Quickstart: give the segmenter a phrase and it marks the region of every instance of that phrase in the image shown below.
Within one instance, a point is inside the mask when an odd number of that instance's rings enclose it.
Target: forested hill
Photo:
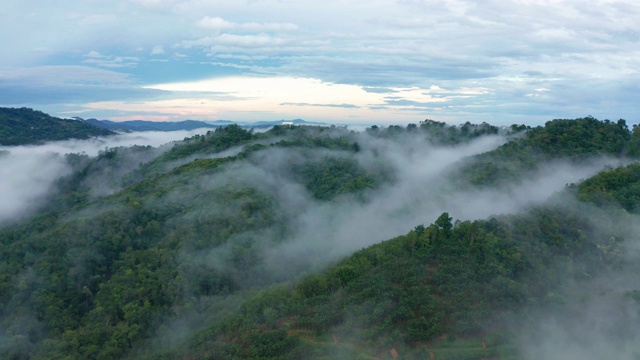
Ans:
[[[633,157],[640,155],[640,134],[637,127],[631,131],[628,127],[625,120],[614,122],[608,120],[600,121],[592,117],[574,119],[558,119],[547,122],[544,126],[540,126],[529,130],[526,135],[470,160],[467,166],[461,169],[460,179],[465,182],[477,186],[495,186],[519,179],[526,178],[526,174],[538,170],[540,166],[550,161],[562,159],[574,164],[584,164],[599,156],[614,157],[626,156]]]
[[[231,124],[159,149],[143,146],[107,148],[94,157],[71,153],[61,158],[71,170],[61,175],[45,202],[30,215],[0,227],[0,359],[429,359],[637,359],[640,354],[640,264],[638,220],[640,171],[636,163],[637,134],[624,123],[585,118],[551,121],[540,127],[514,126],[502,129],[485,123],[454,126],[429,120],[406,126],[372,127],[360,133],[337,127],[277,126],[261,134]]]
[[[85,122],[76,120],[64,119],[53,117],[40,111],[33,110],[28,108],[0,108],[0,145],[15,145],[36,144],[48,141],[75,139],[86,139],[90,137],[111,135],[116,133],[108,130],[99,128]]]

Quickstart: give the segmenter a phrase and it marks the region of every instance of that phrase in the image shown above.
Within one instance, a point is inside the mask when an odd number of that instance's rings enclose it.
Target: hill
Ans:
[[[15,145],[36,144],[51,141],[73,139],[86,139],[91,137],[112,135],[114,133],[108,130],[99,128],[82,121],[58,118],[50,116],[42,112],[26,108],[0,108],[0,145]]]
[[[394,352],[405,359],[437,358],[442,359],[527,358],[539,351],[543,358],[567,358],[571,354],[573,343],[565,344],[568,348],[542,349],[550,344],[540,342],[523,346],[521,342],[527,336],[553,342],[548,336],[571,334],[576,326],[586,326],[597,318],[583,312],[595,304],[605,307],[609,317],[606,321],[612,328],[591,329],[593,336],[598,338],[594,344],[583,344],[585,350],[604,346],[610,354],[621,354],[611,343],[630,345],[637,356],[639,348],[633,344],[640,334],[636,331],[622,331],[614,326],[626,327],[639,318],[637,313],[626,319],[626,311],[638,311],[637,289],[620,290],[612,286],[600,288],[600,293],[592,292],[593,279],[632,275],[638,266],[622,254],[622,240],[598,242],[600,229],[588,218],[574,213],[566,214],[567,207],[550,206],[536,209],[529,215],[479,221],[453,222],[446,212],[427,228],[420,226],[407,234],[361,250],[320,274],[308,276],[294,286],[279,286],[260,293],[244,303],[237,314],[201,332],[182,348],[153,358],[189,357],[218,359],[237,358],[394,358]],[[558,321],[559,329],[544,328],[544,321]],[[552,331],[554,335],[537,332]]]
[[[95,157],[72,153],[65,158],[72,170],[57,181],[57,188],[38,214],[0,228],[0,358],[141,359],[239,359],[434,358],[438,359],[603,357],[631,359],[640,354],[638,261],[637,198],[629,196],[637,186],[636,166],[617,167],[632,159],[635,136],[624,124],[587,118],[553,121],[533,129],[517,125],[505,130],[486,124],[455,126],[429,121],[404,127],[372,128],[360,133],[341,128],[280,125],[260,134],[233,124],[157,149],[148,147],[108,148]]]
[[[608,120],[600,121],[592,117],[575,119],[558,119],[547,122],[545,126],[541,126],[528,130],[525,136],[505,144],[476,158],[470,159],[469,164],[461,169],[460,177],[470,184],[478,186],[494,186],[510,181],[523,178],[523,174],[538,170],[541,165],[553,160],[564,160],[576,164],[583,164],[592,160],[597,157],[618,157],[627,154],[637,141],[637,134],[632,137],[624,119],[614,122]],[[637,156],[633,153],[628,155]]]

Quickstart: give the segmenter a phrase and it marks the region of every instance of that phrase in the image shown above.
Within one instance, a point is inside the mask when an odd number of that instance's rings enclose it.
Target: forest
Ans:
[[[358,132],[347,127],[279,125],[261,133],[232,124],[159,147],[141,146],[106,147],[97,154],[71,153],[54,155],[65,170],[58,173],[45,197],[21,216],[0,220],[0,359],[603,359],[640,359],[640,221],[640,129],[625,122],[587,118],[550,120],[542,126],[473,124],[452,125],[428,119],[413,125],[371,126]],[[5,147],[1,157],[10,160],[12,147]]]
[[[98,136],[114,135],[115,133],[109,130],[100,128],[83,121],[72,119],[63,119],[51,116],[42,112],[28,108],[12,108],[0,107],[0,145],[14,145],[39,144],[49,141],[72,139],[85,139]]]

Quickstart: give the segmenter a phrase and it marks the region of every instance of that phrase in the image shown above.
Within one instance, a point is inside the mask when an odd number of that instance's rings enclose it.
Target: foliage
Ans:
[[[595,277],[625,268],[633,274],[637,266],[621,249],[624,239],[607,211],[593,214],[547,203],[520,214],[475,221],[456,221],[445,211],[428,226],[419,225],[404,235],[362,249],[321,270],[310,269],[308,274],[289,274],[287,283],[265,271],[271,251],[292,233],[291,213],[259,180],[247,181],[242,170],[248,164],[277,167],[279,179],[307,191],[314,202],[329,210],[338,201],[369,201],[367,195],[386,185],[393,186],[388,164],[361,162],[364,150],[376,154],[363,139],[402,141],[410,136],[439,145],[459,144],[483,136],[509,133],[510,141],[495,150],[469,159],[459,176],[459,184],[489,185],[519,179],[548,160],[563,159],[579,162],[588,157],[633,155],[633,136],[622,121],[615,123],[591,119],[555,120],[535,129],[515,125],[505,130],[487,124],[452,126],[430,120],[408,126],[372,127],[363,135],[339,128],[278,126],[260,135],[232,125],[175,143],[163,150],[141,147],[104,149],[96,158],[76,153],[65,156],[74,173],[58,181],[58,193],[42,213],[0,230],[0,357],[45,359],[180,358],[216,359],[391,358],[395,352],[408,359],[438,358],[459,359],[518,357],[509,335],[518,324],[534,320],[537,309],[550,309],[559,314],[597,295],[576,291]],[[604,172],[556,196],[588,201],[617,210],[637,211],[640,167],[632,165]],[[625,292],[625,299],[637,304],[637,289]],[[280,162],[269,157],[286,154]]]
[[[502,131],[497,127],[486,123],[474,124],[467,122],[459,126],[451,125],[441,122],[428,119],[420,122],[419,126],[415,124],[408,124],[407,128],[397,125],[392,125],[386,128],[380,128],[375,125],[367,129],[367,133],[374,136],[386,138],[395,138],[407,134],[423,134],[429,142],[438,145],[453,145],[467,142],[480,137],[490,135],[496,135],[501,133],[512,135],[527,129],[527,127],[512,126],[508,131]]]
[[[629,212],[638,213],[640,210],[640,164],[635,163],[628,166],[604,171],[584,181],[577,186],[578,190],[578,196],[581,200],[593,202],[600,205],[606,205],[614,207],[620,206]]]
[[[573,120],[565,119],[557,119],[527,131],[525,137],[512,140],[494,150],[470,159],[467,166],[461,170],[458,176],[461,182],[478,186],[493,186],[523,178],[524,173],[529,173],[539,168],[540,164],[553,159],[562,159],[574,162],[579,162],[594,156],[611,156],[616,157],[625,154],[630,145],[631,135],[623,119],[615,123],[608,120],[600,121],[592,117],[586,117]]]
[[[618,156],[624,152],[630,139],[630,134],[624,119],[614,123],[608,120],[600,121],[592,117],[586,117],[573,120],[554,120],[546,123],[544,127],[538,127],[531,130],[527,135],[527,142],[535,145],[547,155],[577,158],[594,155],[605,155]]]
[[[361,191],[375,186],[376,182],[365,170],[361,168],[355,160],[346,158],[329,157],[325,157],[316,162],[311,162],[304,165],[297,170],[300,175],[305,186],[317,199],[323,200],[327,200],[344,193],[352,193]]]
[[[467,141],[487,135],[495,135],[501,132],[499,128],[486,123],[479,124],[473,124],[467,122],[460,126],[448,126],[444,123],[426,119],[420,123],[420,129],[427,132],[430,136],[432,141],[439,144],[454,144]]]
[[[275,229],[282,224],[271,201],[253,189],[229,186],[198,193],[188,209],[182,204],[169,201],[178,184],[184,190],[192,186],[199,186],[198,176],[214,171],[225,162],[221,159],[206,159],[186,165],[164,176],[134,186],[91,207],[70,214],[46,216],[34,219],[30,223],[14,229],[5,229],[0,235],[0,255],[5,276],[0,297],[6,311],[35,315],[34,329],[45,329],[29,341],[43,345],[46,338],[54,339],[59,351],[86,359],[120,357],[150,334],[151,327],[156,326],[177,307],[190,308],[195,302],[220,294],[234,292],[244,284],[256,280],[256,242],[270,239],[257,239],[250,234],[258,230]],[[234,249],[228,256],[229,266],[221,270],[205,269],[194,259],[181,259],[179,253],[208,249],[227,243]],[[225,212],[204,211],[211,203]],[[24,278],[22,286],[11,279]],[[50,350],[45,347],[41,347],[42,355]]]
[[[235,124],[217,128],[215,131],[209,131],[204,135],[197,135],[181,143],[176,144],[170,151],[163,155],[163,160],[173,160],[184,157],[188,155],[217,152],[243,143],[254,138],[252,131],[243,129],[239,126]]]
[[[205,354],[219,354],[210,358],[245,358],[234,349],[241,343],[245,353],[271,355],[251,338],[257,332],[281,335],[272,339],[271,347],[279,349],[278,358],[298,358],[299,354],[313,354],[312,358],[332,358],[347,353],[349,357],[377,357],[394,349],[408,358],[423,358],[431,353],[446,359],[473,359],[481,357],[513,354],[516,350],[497,339],[504,337],[513,313],[525,317],[532,308],[558,306],[557,300],[574,298],[572,286],[560,280],[555,274],[562,272],[577,281],[588,282],[585,271],[592,276],[609,270],[614,262],[623,261],[619,255],[587,241],[598,235],[588,219],[578,215],[566,214],[563,209],[540,208],[530,214],[486,221],[454,222],[445,212],[429,227],[420,226],[407,234],[359,251],[320,274],[309,275],[294,286],[282,286],[258,293],[242,305],[241,311],[221,325],[206,330],[207,336],[198,336],[173,355],[199,358]],[[216,342],[206,341],[207,337],[216,337]]]
[[[111,135],[116,134],[108,130],[99,128],[79,120],[62,119],[50,116],[42,112],[33,110],[28,108],[0,108],[0,145],[18,145],[42,143],[46,141],[65,140],[73,138],[80,139],[86,139],[91,137]]]

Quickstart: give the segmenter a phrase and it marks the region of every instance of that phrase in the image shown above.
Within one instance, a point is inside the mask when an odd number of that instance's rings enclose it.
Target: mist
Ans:
[[[468,157],[494,149],[509,140],[501,136],[485,136],[466,144],[455,146],[435,146],[421,136],[411,136],[398,140],[381,139],[359,132],[357,139],[362,150],[356,154],[357,162],[373,174],[382,170],[393,173],[393,179],[360,195],[342,195],[328,202],[315,199],[292,173],[292,168],[307,161],[321,161],[326,157],[352,156],[337,150],[315,149],[302,153],[280,148],[270,148],[253,154],[246,160],[228,164],[220,173],[202,180],[196,188],[201,192],[227,185],[254,187],[274,199],[288,224],[288,236],[284,239],[277,239],[277,246],[268,240],[269,234],[246,234],[257,244],[266,272],[275,281],[284,281],[308,272],[319,271],[339,259],[365,247],[406,233],[418,225],[428,225],[445,211],[458,220],[486,219],[498,215],[517,213],[547,201],[567,185],[589,177],[609,166],[618,166],[622,164],[620,160],[608,158],[596,158],[586,164],[578,165],[569,162],[557,161],[545,164],[525,179],[497,188],[476,188],[460,189],[453,186],[453,177]],[[204,255],[209,263],[223,264],[227,251],[219,247]],[[192,190],[180,188],[166,197],[172,202],[198,196],[189,194]],[[185,257],[199,256],[191,253]]]
[[[0,226],[32,214],[46,202],[55,190],[54,185],[57,180],[71,173],[72,169],[65,159],[64,155],[73,153],[82,154],[94,157],[107,148],[124,147],[135,145],[148,145],[154,147],[166,146],[156,153],[156,156],[170,148],[170,143],[198,134],[206,133],[212,129],[204,128],[191,131],[159,132],[139,132],[127,133],[106,137],[97,137],[85,140],[74,139],[70,140],[50,142],[40,145],[16,146],[0,146],[0,196],[3,200],[0,204]],[[96,177],[91,185],[94,196],[104,196],[118,189],[109,186],[101,179]],[[123,174],[138,166],[139,161],[133,161],[130,166],[122,169]]]
[[[30,154],[25,153],[0,155],[0,196],[0,225],[8,221],[16,219],[26,215],[39,206],[50,194],[53,182],[58,178],[70,173],[71,169],[65,162],[63,157],[54,153],[37,153]]]
[[[382,140],[363,133],[357,138],[362,149],[357,155],[358,162],[374,174],[381,166],[392,169],[395,179],[365,193],[364,198],[351,195],[341,196],[330,202],[323,202],[313,198],[302,185],[294,181],[287,174],[291,165],[312,159],[319,160],[326,156],[342,156],[340,152],[324,150],[301,154],[279,149],[273,149],[255,154],[248,162],[230,165],[221,177],[221,181],[241,179],[269,194],[276,199],[290,224],[291,234],[277,246],[268,246],[265,250],[266,261],[271,272],[280,275],[320,270],[329,264],[362,248],[406,233],[418,225],[428,225],[444,212],[448,212],[456,220],[488,219],[493,216],[520,212],[548,200],[567,185],[587,178],[609,166],[620,166],[621,160],[606,158],[596,158],[586,164],[576,165],[568,162],[556,161],[546,164],[522,181],[507,184],[500,189],[483,189],[477,188],[459,189],[452,186],[457,169],[464,165],[464,160],[473,155],[492,150],[507,141],[504,137],[490,136],[459,146],[434,146],[423,138],[411,137],[397,141]],[[299,267],[293,272],[294,265]]]
[[[626,165],[628,161],[598,156],[580,164],[559,160],[545,163],[525,178],[505,184],[498,188],[476,188],[459,189],[452,185],[458,170],[468,157],[492,150],[508,140],[502,136],[488,136],[459,146],[434,146],[424,139],[416,137],[393,141],[372,137],[362,132],[357,139],[362,149],[357,155],[358,162],[370,171],[375,172],[383,165],[394,173],[394,180],[366,192],[363,196],[343,195],[329,202],[317,200],[290,175],[292,165],[329,156],[348,156],[339,151],[315,150],[303,154],[276,148],[255,153],[246,161],[229,164],[220,174],[202,181],[200,185],[204,189],[230,184],[255,187],[277,200],[284,215],[290,223],[288,237],[275,242],[266,240],[277,235],[264,232],[241,235],[252,239],[263,261],[259,278],[273,282],[290,281],[323,269],[357,250],[406,233],[419,224],[429,225],[445,210],[456,220],[474,220],[527,212],[534,207],[552,204],[562,205],[567,212],[592,211],[595,218],[606,219],[607,229],[603,224],[602,234],[611,234],[611,221],[618,224],[622,220],[598,210],[592,205],[585,205],[569,199],[564,191],[568,184],[577,183],[606,169]],[[638,307],[627,299],[599,297],[572,307],[574,313],[560,317],[541,311],[514,335],[519,339],[520,350],[526,359],[598,359],[616,354],[616,358],[633,359],[640,334],[636,329],[616,343],[614,327],[622,319],[639,319]],[[206,267],[225,268],[232,250],[230,246],[223,246],[196,254],[188,252],[183,256]],[[624,247],[638,246],[637,236],[626,226],[617,230],[626,233],[628,240]],[[635,281],[623,283],[617,291],[621,294],[639,284]],[[609,274],[598,283],[613,284]],[[629,273],[616,275],[628,277]]]
[[[571,259],[571,265],[562,260],[552,264],[555,275],[562,280],[562,287],[547,306],[531,306],[527,313],[511,318],[514,339],[524,359],[575,359],[594,360],[606,358],[626,360],[636,360],[640,358],[640,292],[640,279],[637,275],[640,270],[640,236],[638,230],[640,216],[618,209],[602,209],[590,203],[580,202],[565,192],[549,200],[546,205],[557,209],[567,214],[589,219],[589,225],[594,236],[586,241],[620,260],[616,263],[587,274],[582,274],[582,279],[576,279],[560,270],[569,266],[580,267],[594,260],[578,255]]]
[[[242,275],[232,274],[239,290],[252,289],[278,283],[293,283],[308,274],[321,271],[357,250],[405,234],[419,225],[429,225],[445,211],[456,220],[475,220],[526,213],[537,206],[564,206],[565,211],[591,214],[602,223],[602,234],[612,234],[612,222],[626,240],[623,252],[632,260],[639,260],[637,218],[625,213],[610,214],[568,198],[565,190],[568,184],[577,183],[605,169],[625,165],[629,161],[604,157],[595,157],[579,163],[560,160],[546,161],[516,180],[503,182],[499,187],[460,187],[460,171],[476,155],[495,149],[510,140],[507,136],[489,135],[456,145],[435,145],[421,133],[403,133],[394,138],[377,137],[366,132],[349,134],[358,144],[358,152],[315,147],[304,148],[273,146],[281,137],[258,140],[249,143],[267,145],[203,174],[185,179],[169,176],[159,181],[167,181],[156,195],[146,197],[144,207],[169,216],[162,219],[166,237],[180,237],[180,227],[190,227],[201,219],[232,217],[242,210],[246,197],[219,204],[202,194],[231,189],[255,189],[259,195],[269,199],[286,224],[282,229],[277,225],[233,234],[221,244],[213,242],[205,248],[181,246],[176,265],[216,273],[234,267],[239,247],[255,262]],[[102,151],[120,146],[149,145],[155,148],[142,155],[129,155],[117,163],[117,168],[95,164],[85,182],[96,199],[122,190],[113,182],[173,147],[172,142],[198,132],[144,132],[80,141],[55,142],[39,146],[5,147],[0,159],[1,176],[0,195],[5,200],[0,207],[0,225],[26,217],[37,211],[55,193],[55,182],[73,171],[63,155],[77,152],[94,158]],[[631,344],[640,340],[638,329],[631,331],[617,344],[615,325],[626,319],[639,320],[637,304],[627,298],[592,297],[572,308],[573,313],[559,314],[537,309],[524,326],[516,318],[518,344],[527,358],[596,359],[615,353],[618,358],[631,359],[639,353]],[[351,158],[377,180],[375,186],[358,193],[345,193],[328,200],[318,199],[304,186],[296,169],[310,162],[320,163],[328,158]],[[187,291],[182,295],[191,308],[175,318],[165,317],[163,326],[149,342],[172,347],[210,322],[218,321],[223,315],[238,308],[247,294],[234,290],[227,294],[201,295],[197,300]],[[616,286],[614,293],[622,294],[640,285],[629,272],[603,274],[590,289],[575,293],[603,292],[603,286]],[[194,155],[164,164],[165,172],[200,158],[220,158],[238,155],[246,146],[241,144],[216,153]],[[63,221],[71,222],[78,216],[89,221],[124,204],[104,206],[89,206],[68,215]],[[100,256],[94,248],[80,248],[68,253],[77,257],[73,271],[85,277],[90,276],[83,257]],[[331,130],[325,136],[344,136],[345,132]]]

